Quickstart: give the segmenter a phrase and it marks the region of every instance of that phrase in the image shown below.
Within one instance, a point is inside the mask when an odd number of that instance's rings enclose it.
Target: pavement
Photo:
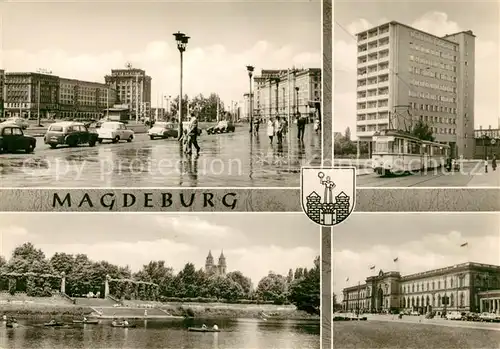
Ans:
[[[422,316],[405,316],[401,320],[396,316],[390,315],[362,314],[368,317],[368,321],[351,321],[333,322],[333,348],[413,348],[417,349],[458,348],[499,348],[500,338],[500,324],[494,323],[469,322],[438,319],[426,319]]]
[[[296,138],[296,128],[291,127],[291,135],[286,137],[282,145],[270,144],[264,128],[260,129],[259,135],[250,137],[247,125],[241,125],[234,133],[211,135],[203,134],[198,140],[201,150],[199,157],[183,155],[177,139],[151,140],[144,134],[137,134],[132,143],[121,142],[117,144],[105,143],[90,147],[85,145],[72,148],[64,147],[53,149],[43,143],[43,138],[37,138],[37,146],[33,154],[18,153],[0,155],[0,186],[5,187],[179,187],[185,186],[194,187],[299,187],[301,165],[319,166],[321,159],[321,137],[313,132],[312,125],[307,126],[304,142],[299,142]]]

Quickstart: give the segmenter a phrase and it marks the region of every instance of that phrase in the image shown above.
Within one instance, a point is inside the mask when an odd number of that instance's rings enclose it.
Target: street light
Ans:
[[[182,97],[183,67],[183,53],[185,52],[188,41],[190,37],[183,33],[179,32],[173,34],[177,43],[177,47],[180,53],[180,84],[179,105],[179,109],[178,132],[178,140],[180,140],[182,136],[183,131],[182,122]]]
[[[299,87],[295,87],[296,95],[296,116],[298,115],[299,111]]]
[[[253,131],[253,114],[252,95],[252,77],[254,70],[254,66],[249,65],[247,66],[246,66],[249,78],[249,110],[250,126],[249,131],[252,135]]]

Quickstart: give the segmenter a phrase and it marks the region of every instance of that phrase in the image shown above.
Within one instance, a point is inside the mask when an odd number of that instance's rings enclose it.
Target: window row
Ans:
[[[428,104],[423,104],[414,102],[410,102],[410,108],[412,109],[425,111],[434,112],[448,113],[452,114],[456,114],[457,110],[456,108],[448,107],[444,106],[440,106]]]
[[[424,69],[416,67],[410,66],[409,65],[408,69],[410,73],[417,75],[419,75],[436,79],[438,79],[450,82],[456,82],[456,77],[436,72],[434,72],[429,69]],[[451,91],[447,91],[450,92],[456,92],[456,88],[453,87]]]
[[[451,61],[456,62],[457,58],[456,56],[429,48],[415,44],[415,45],[410,46],[415,50],[424,53],[433,55],[434,56],[444,59],[450,60]]]
[[[434,83],[431,83],[427,81],[422,81],[414,79],[410,79],[410,84],[415,86],[433,89],[451,93],[453,93],[454,89],[452,86],[442,85]],[[454,103],[455,98],[452,98]]]
[[[436,61],[421,57],[412,55],[409,55],[409,59],[414,62],[425,65],[435,67],[433,68],[438,68],[451,71],[456,72],[456,66]]]
[[[433,44],[440,47],[455,51],[457,51],[459,45],[451,43],[445,41],[423,33],[415,31],[410,31],[410,36],[416,39],[429,43]]]

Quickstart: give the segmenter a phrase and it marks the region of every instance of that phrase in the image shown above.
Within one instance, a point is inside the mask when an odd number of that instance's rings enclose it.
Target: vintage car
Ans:
[[[479,315],[479,317],[480,321],[487,322],[496,322],[500,321],[500,316],[493,313],[484,312]]]
[[[480,321],[480,319],[479,314],[472,312],[464,312],[462,315],[462,321]]]
[[[24,135],[22,128],[20,126],[13,124],[0,124],[0,153],[7,152],[14,152],[18,150],[23,150],[27,153],[32,153],[36,146],[36,139],[30,136]]]
[[[92,147],[96,144],[98,138],[98,134],[89,130],[82,122],[58,122],[50,125],[44,137],[44,142],[54,149],[59,145],[66,145],[73,147],[83,144],[87,144]]]
[[[155,139],[156,138],[161,138],[165,139],[171,137],[175,138],[178,137],[178,132],[177,125],[173,123],[169,122],[157,122],[148,130],[148,134],[151,140]]]
[[[207,132],[208,134],[225,133],[233,132],[235,131],[235,127],[233,123],[229,121],[223,120],[224,121],[219,121],[217,125],[207,128]]]
[[[131,142],[134,138],[134,131],[126,128],[126,126],[124,123],[115,121],[107,121],[102,123],[97,130],[98,138],[98,142],[100,143],[104,140],[108,140],[114,142],[112,143],[116,143],[122,140],[126,140],[124,141]]]
[[[446,319],[449,320],[461,320],[462,318],[462,314],[459,312],[455,311],[451,311],[446,314]]]
[[[1,124],[14,124],[22,128],[23,130],[28,128],[29,125],[27,120],[23,118],[19,117],[12,117],[7,119]]]

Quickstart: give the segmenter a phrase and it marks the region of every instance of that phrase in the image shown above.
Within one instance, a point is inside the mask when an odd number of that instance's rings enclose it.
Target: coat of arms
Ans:
[[[344,221],[353,211],[355,204],[356,171],[354,167],[322,168],[306,167],[302,167],[301,176],[301,197],[303,210],[310,219],[316,223],[323,226],[334,226]]]

